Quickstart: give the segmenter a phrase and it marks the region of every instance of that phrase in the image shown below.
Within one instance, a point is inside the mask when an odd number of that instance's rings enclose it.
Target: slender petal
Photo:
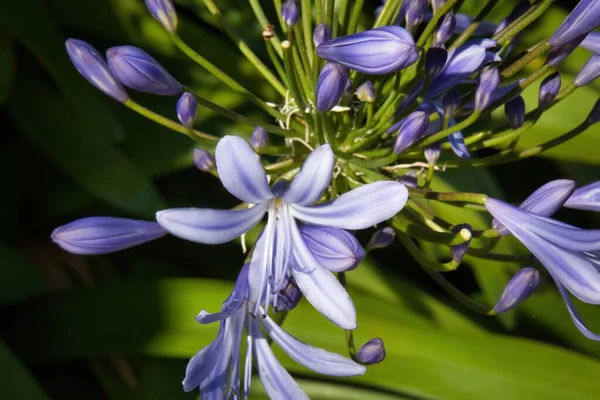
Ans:
[[[329,144],[325,144],[313,151],[307,158],[303,165],[301,170],[292,181],[289,187],[283,196],[283,199],[291,203],[301,205],[309,205],[317,201],[321,196],[323,191],[326,190],[331,182],[335,160],[333,152]]]
[[[575,86],[580,87],[585,85],[595,80],[600,76],[600,55],[592,55],[580,71],[576,76],[573,82]]]
[[[573,195],[576,185],[576,184],[573,180],[560,179],[548,182],[536,190],[521,203],[520,208],[542,217],[547,217],[551,216],[562,207],[565,202]]]
[[[308,396],[302,390],[291,376],[281,365],[274,355],[267,341],[261,331],[259,322],[253,319],[250,323],[250,333],[253,338],[253,344],[256,361],[260,378],[268,396],[272,399],[301,400],[305,399],[309,400]]]
[[[564,204],[564,206],[569,208],[600,212],[600,181],[595,182],[590,184],[576,189]]]
[[[199,386],[209,375],[213,371],[222,352],[223,344],[225,333],[225,322],[222,322],[216,339],[208,345],[202,349],[194,356],[190,360],[187,365],[185,378],[182,383],[184,391],[188,392]]]
[[[581,47],[595,54],[600,55],[600,32],[590,32],[581,43],[580,46]]]
[[[518,306],[531,296],[538,286],[540,281],[539,271],[534,268],[523,268],[516,273],[507,284],[500,298],[493,308],[496,313],[500,313],[508,311]]]
[[[362,186],[344,194],[333,201],[320,205],[307,207],[291,204],[292,215],[303,221],[319,225],[331,226],[336,228],[353,230],[366,228],[384,221],[392,217],[402,209],[408,198],[408,190],[399,182],[379,181]]]
[[[224,302],[219,313],[212,313],[202,310],[195,318],[196,321],[203,324],[207,324],[225,319],[230,317],[238,311],[242,307],[248,296],[249,285],[248,280],[248,264],[245,264],[239,274],[231,294]]]
[[[581,0],[551,37],[548,42],[554,47],[564,45],[580,36],[585,35],[600,25],[600,3],[596,0]]]
[[[463,159],[470,159],[470,153],[464,141],[464,138],[461,130],[452,134],[448,137],[451,147],[454,153],[459,157]],[[453,119],[452,118],[448,126],[452,126],[456,124],[456,122],[452,123]]]
[[[239,137],[235,136],[225,136],[218,142],[215,152],[215,157],[217,166],[217,170],[222,183],[228,191],[239,199],[252,204],[257,204],[266,201],[274,196],[269,188],[265,171],[260,162],[260,158],[254,151],[249,144]]]
[[[265,213],[268,203],[258,204],[250,208],[241,210],[222,210],[191,208],[170,209],[158,212],[156,216],[158,223],[170,233],[181,238],[199,243],[210,244],[217,244],[226,242],[238,237],[252,228],[261,220]]]
[[[361,375],[367,370],[364,366],[360,365],[348,358],[322,349],[311,346],[295,338],[289,334],[278,325],[268,316],[261,321],[263,326],[268,334],[282,350],[286,352],[293,360],[315,372],[332,376],[345,377]]]

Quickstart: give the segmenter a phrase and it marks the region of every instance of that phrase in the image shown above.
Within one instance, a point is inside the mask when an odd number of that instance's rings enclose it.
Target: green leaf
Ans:
[[[50,400],[50,398],[44,391],[39,384],[6,344],[0,339],[0,368],[2,372],[0,375],[0,392],[3,399],[18,400]]]
[[[15,72],[15,61],[13,45],[12,41],[5,29],[0,26],[0,104],[4,104],[8,97],[13,83]]]
[[[0,304],[22,301],[30,297],[43,293],[45,290],[45,284],[38,268],[29,260],[24,256],[15,250],[1,243],[0,244]]]
[[[81,116],[45,85],[38,81],[33,74],[21,73],[14,93],[7,105],[8,112],[16,124],[26,135],[45,155],[68,173],[73,180],[100,199],[131,214],[146,217],[153,216],[156,211],[164,208],[161,196],[148,177],[141,172],[138,168],[107,142],[105,137],[94,135],[90,132],[85,131],[85,126]]]
[[[372,309],[371,313],[362,312],[355,336],[359,345],[376,335],[382,337],[386,343],[387,359],[383,364],[370,367],[365,376],[349,379],[324,379],[367,389],[374,388],[403,396],[410,395],[422,398],[499,399],[532,399],[597,398],[600,394],[600,388],[595,382],[600,370],[600,363],[575,353],[532,341],[497,335],[461,335],[438,329],[400,324],[393,316],[402,309]],[[200,309],[217,310],[231,289],[231,282],[184,279],[167,279],[154,282],[129,282],[45,296],[41,299],[19,306],[13,320],[8,320],[5,337],[28,362],[47,362],[116,352],[130,354],[141,353],[156,356],[188,358],[216,337],[217,323],[204,327],[192,319]],[[307,343],[340,353],[345,353],[344,333],[316,312],[307,302],[303,301],[286,319],[285,329]],[[276,347],[277,358],[293,373],[313,377],[313,373],[293,362]],[[365,299],[363,294],[352,292],[359,310]]]

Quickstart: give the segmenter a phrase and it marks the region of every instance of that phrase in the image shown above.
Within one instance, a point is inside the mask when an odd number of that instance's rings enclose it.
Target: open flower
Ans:
[[[201,350],[189,361],[183,383],[185,392],[199,387],[202,398],[222,399],[227,398],[247,398],[250,388],[250,380],[252,373],[252,360],[255,360],[261,380],[269,397],[275,399],[308,399],[308,397],[276,359],[262,331],[263,327],[272,340],[295,361],[318,373],[341,377],[361,375],[365,372],[365,367],[343,356],[305,344],[292,336],[280,327],[268,316],[261,318],[253,318],[248,311],[255,306],[249,303],[248,264],[242,269],[230,297],[223,303],[221,312],[213,314],[203,311],[196,317],[197,321],[204,324],[220,321],[220,327],[216,339]],[[243,392],[240,388],[241,374],[240,357],[244,326],[247,334],[246,341],[248,345],[244,365]]]
[[[380,181],[359,187],[329,202],[312,206],[330,184],[334,165],[334,155],[329,145],[323,145],[309,155],[301,170],[291,183],[281,180],[270,188],[263,168],[257,155],[243,139],[233,136],[227,136],[219,141],[215,153],[217,168],[222,183],[231,194],[251,205],[245,210],[222,210],[191,208],[169,209],[157,213],[157,220],[161,226],[173,235],[196,242],[210,244],[224,243],[238,237],[252,228],[267,214],[268,222],[256,246],[250,268],[250,297],[256,305],[255,315],[260,305],[267,313],[270,305],[276,305],[276,294],[290,274],[309,302],[326,317],[344,329],[356,329],[356,313],[353,303],[343,287],[325,265],[321,264],[307,245],[298,227],[296,219],[310,224],[350,230],[363,229],[387,220],[401,210],[407,200],[408,193],[403,184],[390,181]]]

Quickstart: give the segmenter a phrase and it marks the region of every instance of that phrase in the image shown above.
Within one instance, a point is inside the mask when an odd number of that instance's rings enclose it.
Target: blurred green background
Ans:
[[[68,254],[53,244],[48,236],[55,227],[81,217],[99,215],[152,219],[155,211],[169,207],[190,206],[228,208],[236,203],[215,178],[192,167],[191,142],[185,137],[148,121],[95,90],[72,68],[63,46],[67,37],[83,38],[102,52],[112,45],[132,44],[145,49],[182,82],[217,103],[267,122],[264,115],[180,54],[140,0],[0,0],[0,188],[0,399],[192,399],[198,393],[182,393],[181,384],[188,358],[214,338],[217,326],[201,326],[192,319],[201,309],[216,310],[227,296],[244,257],[237,242],[210,247],[167,237],[152,244],[108,256],[82,257]],[[600,344],[587,340],[574,328],[561,299],[547,275],[535,295],[517,310],[495,318],[479,316],[464,309],[434,284],[400,246],[378,251],[348,276],[350,291],[358,310],[357,345],[379,335],[385,341],[388,359],[359,378],[339,380],[316,375],[296,364],[278,350],[279,358],[313,399],[600,399]],[[480,191],[517,203],[544,182],[561,177],[588,183],[600,178],[600,129],[597,124],[580,137],[540,158],[491,169],[463,170],[441,174],[433,186],[441,190]],[[280,100],[219,30],[200,0],[178,0],[181,36],[195,49],[266,100]],[[559,135],[583,121],[600,92],[598,84],[580,89],[542,118],[520,143],[523,148]],[[517,265],[468,258],[465,266],[447,276],[458,287],[480,301],[494,304]],[[285,328],[303,341],[345,354],[344,334],[304,302],[286,319]],[[265,56],[260,29],[246,1],[222,0],[216,2],[259,55]],[[561,2],[524,35],[521,49],[552,33],[575,2]],[[197,125],[210,134],[249,134],[252,127],[236,125],[201,108]],[[469,210],[431,205],[452,222],[484,227],[491,223],[486,215]],[[174,120],[176,98],[130,93],[135,100]],[[597,214],[560,211],[556,218],[584,227],[599,226]],[[564,86],[589,56],[579,49],[561,66]],[[600,309],[576,302],[588,325],[600,332]],[[527,253],[518,243],[506,238],[499,247],[505,253]],[[499,21],[515,3],[503,0],[494,10],[492,19]],[[537,83],[524,94],[530,110],[537,100]],[[422,248],[435,257],[447,257],[447,251],[423,243]],[[476,12],[481,2],[466,1],[463,11]],[[257,380],[252,398],[266,398]],[[360,232],[359,239],[365,244],[371,232]],[[371,1],[365,8],[370,13],[380,2]],[[526,73],[542,65],[532,63]],[[272,12],[271,1],[262,2]],[[504,119],[501,111],[492,118]]]

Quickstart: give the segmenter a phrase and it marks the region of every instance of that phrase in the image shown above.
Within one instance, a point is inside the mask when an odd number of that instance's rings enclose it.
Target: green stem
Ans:
[[[506,43],[538,18],[542,14],[546,11],[554,0],[544,0],[529,8],[526,12],[514,21],[504,29],[493,37],[491,38],[501,44],[505,44]]]
[[[502,78],[509,78],[511,77],[522,69],[528,64],[551,48],[547,40],[544,40],[523,56],[508,67],[502,70],[500,74]]]
[[[487,198],[487,195],[478,193],[458,192],[437,192],[416,188],[407,187],[410,195],[414,197],[422,198],[444,202],[460,202],[480,204],[484,205]]]
[[[420,141],[417,146],[419,148],[423,148],[433,144],[438,141],[447,137],[448,136],[465,128],[476,122],[480,115],[481,115],[479,111],[474,111],[469,117],[453,126],[446,129],[440,131]]]
[[[498,2],[498,0],[489,0],[481,10],[475,17],[470,25],[463,32],[452,44],[448,49],[448,51],[454,50],[467,41],[476,30],[480,24],[491,11]]]
[[[452,261],[445,263],[440,263],[431,259],[425,255],[409,236],[399,231],[396,236],[396,237],[404,246],[413,258],[422,266],[427,270],[442,271],[453,271],[461,264],[456,262]]]
[[[392,18],[397,9],[401,8],[402,4],[405,0],[389,0],[385,2],[382,10],[373,26],[373,28],[384,26],[390,24]]]
[[[261,6],[259,0],[249,0],[252,9],[256,17],[263,29],[266,29],[269,25],[273,25],[268,21]],[[278,37],[274,35],[274,36],[269,39],[270,42],[280,59],[282,59],[283,55],[281,47],[281,43]]]
[[[398,231],[415,238],[426,241],[451,246],[459,245],[464,243],[471,239],[471,234],[467,229],[456,233],[442,232],[437,232],[412,222],[405,216],[401,214],[398,214],[389,221],[391,227]]]
[[[311,0],[301,0],[302,25],[303,35],[305,46],[305,50],[308,56],[309,61],[311,68],[314,64],[313,58],[314,56],[313,52],[312,29],[312,6],[311,8],[312,2]]]
[[[350,15],[350,19],[346,31],[346,35],[350,35],[356,33],[357,28],[362,9],[364,4],[364,0],[355,0],[353,3],[352,10]]]

